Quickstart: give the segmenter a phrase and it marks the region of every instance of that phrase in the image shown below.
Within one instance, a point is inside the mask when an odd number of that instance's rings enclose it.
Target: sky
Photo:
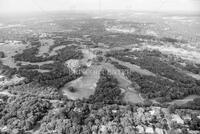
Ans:
[[[74,10],[78,10],[76,11],[83,10],[124,10],[129,9],[127,10],[144,11],[169,11],[173,12],[177,11],[192,12],[200,12],[200,0],[0,0],[0,13],[9,13],[26,12],[39,11],[43,11]]]

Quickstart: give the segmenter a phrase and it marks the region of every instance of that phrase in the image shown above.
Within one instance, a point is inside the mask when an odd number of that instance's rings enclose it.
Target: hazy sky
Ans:
[[[69,9],[78,10],[100,10],[98,9],[105,10],[111,9],[116,10],[122,10],[126,9],[140,11],[193,11],[200,12],[200,0],[0,0],[0,13],[5,13],[12,12],[10,13],[17,12],[23,12],[38,11],[42,11],[63,10],[71,10]]]

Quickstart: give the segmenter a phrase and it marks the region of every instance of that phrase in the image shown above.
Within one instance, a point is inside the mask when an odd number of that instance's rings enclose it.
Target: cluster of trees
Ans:
[[[0,101],[0,117],[3,117],[5,115],[1,112],[5,109],[6,105],[5,101]]]
[[[28,65],[20,65],[20,69],[25,70],[38,69],[41,67],[38,65],[26,64]]]
[[[116,78],[115,78],[110,74],[109,74],[107,70],[103,69],[104,70],[101,70],[100,74],[100,78],[98,82],[97,83],[97,84],[94,94],[89,97],[89,102],[92,103],[104,102],[105,103],[115,103],[113,102],[117,101],[121,99],[121,91],[119,87],[118,86],[118,82]]]
[[[51,108],[51,104],[48,100],[44,100],[38,97],[34,97],[29,95],[26,95],[15,98],[14,97],[10,99],[6,106],[1,112],[0,114],[4,116],[0,116],[0,124],[3,125],[4,125],[11,129],[18,128],[18,129],[31,130],[36,125],[37,121],[41,120],[47,113],[50,108]],[[11,100],[13,99],[13,101]]]
[[[42,70],[55,70],[53,69],[57,68],[58,65],[60,65],[60,62],[55,62],[53,63],[40,65],[42,66],[38,67]]]
[[[43,118],[41,122],[41,126],[40,133],[45,134],[55,132],[53,133],[70,134],[81,134],[79,133],[88,134],[95,133],[126,134],[132,134],[139,133],[138,126],[142,127],[144,131],[147,126],[153,127],[155,132],[155,127],[159,128],[162,130],[169,130],[168,124],[161,121],[165,116],[161,109],[159,114],[153,116],[148,113],[152,108],[146,107],[148,108],[143,107],[143,108],[133,105],[120,106],[115,104],[111,105],[105,104],[100,108],[96,108],[97,103],[93,104],[88,103],[84,103],[80,101],[69,101],[58,108],[61,109],[54,112],[49,112],[49,114]],[[141,112],[137,112],[139,108]]]
[[[16,85],[12,87],[11,86],[6,90],[10,91],[8,92],[14,95],[21,96],[28,94],[30,95],[39,97],[45,99],[52,99],[50,100],[57,99],[61,99],[62,97],[61,93],[60,95],[57,89],[52,87],[46,86],[41,86],[40,84],[33,82],[26,84],[25,83],[20,85]]]
[[[17,72],[20,76],[25,77],[27,82],[32,82],[32,81],[40,83],[40,84],[54,87],[59,88],[63,86],[68,82],[77,78],[81,76],[82,74],[81,72],[77,72],[75,75],[70,69],[63,65],[63,63],[56,62],[56,64],[54,66],[53,70],[52,70],[48,72],[42,72],[44,73],[39,72],[36,70],[27,70],[19,68],[18,72]]]
[[[185,104],[184,104],[178,107],[180,108],[187,109],[200,110],[200,98],[196,98],[194,99],[192,100],[194,101],[190,101]]]
[[[10,78],[14,75],[16,74],[17,70],[16,68],[10,68],[9,66],[5,65],[4,66],[1,60],[0,62],[0,66],[1,74],[5,75],[6,77]]]
[[[189,126],[191,130],[195,130],[200,131],[200,119],[196,116],[195,115],[189,123]]]
[[[68,90],[73,93],[77,91],[77,89],[71,86],[67,88],[69,89]]]
[[[160,39],[161,41],[166,42],[175,43],[179,42],[179,40],[172,38],[166,37],[164,37]]]
[[[140,40],[142,39],[147,39],[145,38],[149,39],[149,37],[148,36],[138,35],[127,34],[119,33],[104,33],[106,34],[92,35],[91,37],[92,41],[96,43],[97,45],[100,42],[106,44],[108,44],[110,46],[118,46],[130,44],[137,44],[145,41]]]
[[[54,50],[53,49],[59,46],[65,45],[66,46],[70,44],[76,43],[78,43],[70,40],[60,39],[61,38],[57,39],[54,41],[54,45],[50,46],[49,49],[50,52]]]
[[[17,61],[34,62],[39,62],[48,61],[41,56],[35,56],[38,52],[38,47],[34,47],[36,46],[29,48],[28,48],[24,50],[23,49],[23,53],[16,54],[14,57],[14,60]]]
[[[196,94],[200,94],[199,86],[198,81],[197,81],[190,77],[185,76],[185,75],[180,73],[173,68],[168,65],[168,64],[161,61],[158,62],[158,58],[150,58],[155,56],[149,56],[150,55],[148,52],[147,54],[148,56],[141,55],[139,55],[144,57],[142,57],[137,58],[140,60],[133,60],[135,59],[129,57],[129,60],[126,56],[121,57],[117,55],[112,55],[114,56],[120,60],[121,60],[132,63],[132,64],[136,64],[140,66],[157,74],[159,74],[155,77],[156,76],[148,76],[142,75],[136,72],[132,72],[128,67],[122,65],[117,62],[112,62],[113,65],[117,68],[123,71],[128,79],[129,79],[133,82],[135,82],[141,87],[137,89],[137,90],[143,94],[143,97],[145,97],[149,99],[156,98],[158,102],[163,102],[170,101],[176,99],[181,99],[189,95]],[[152,55],[160,55],[157,51],[155,54],[150,54]]]
[[[166,56],[164,55],[163,55],[158,51],[150,51],[146,50],[142,51],[137,51],[137,50],[135,51],[130,53],[124,52],[124,53],[122,56],[121,53],[112,56],[120,60],[131,63],[131,64],[135,64],[154,73],[172,80],[185,84],[190,84],[194,83],[194,79],[184,74],[177,71],[175,67],[170,66],[168,62],[162,61],[162,57]],[[136,59],[131,57],[133,55],[137,57]]]
[[[146,127],[151,127],[155,130],[156,127],[164,131],[170,131],[166,123],[162,121],[166,114],[161,110],[156,115],[152,115],[148,112],[151,111],[151,107],[144,107],[133,105],[123,105],[111,104],[113,105],[102,103],[87,103],[81,100],[72,101],[70,100],[59,102],[57,104],[46,99],[43,99],[37,96],[29,95],[21,95],[23,96],[14,97],[10,98],[7,103],[0,102],[0,123],[7,126],[12,131],[16,130],[22,132],[33,129],[36,124],[41,123],[39,133],[44,134],[55,133],[66,134],[81,134],[79,133],[87,134],[96,133],[127,134],[138,133],[139,131],[138,126],[142,127],[145,130]],[[199,125],[200,121],[197,117],[197,115],[193,116],[192,117],[191,121],[187,124],[191,130],[199,130]],[[178,128],[184,129],[184,126],[179,126]],[[175,127],[176,126],[172,126],[174,131]],[[102,104],[101,108],[98,106]]]
[[[200,65],[193,66],[195,65],[192,64],[188,64],[184,67],[182,68],[184,69],[191,72],[195,74],[200,74]]]
[[[182,106],[182,109],[180,106],[176,106],[177,108],[181,108],[180,109],[176,109],[175,115],[176,114],[178,114],[184,121],[184,125],[189,126],[187,127],[191,130],[198,131],[199,133],[200,129],[200,121],[199,114],[199,110],[191,110],[190,108],[188,109],[186,108],[185,110]],[[190,117],[190,119],[186,118],[183,117]],[[199,98],[198,101],[200,100]],[[199,105],[198,103],[197,105]]]
[[[14,58],[15,61],[22,61],[35,63],[36,62],[41,62],[53,60],[54,61],[59,61],[63,62],[70,59],[79,59],[83,57],[83,55],[81,51],[76,49],[76,46],[67,46],[64,48],[57,51],[57,55],[49,56],[46,57],[42,56],[35,56],[39,53],[38,52],[39,49],[38,49],[41,45],[40,46],[40,42],[36,42],[39,44],[35,45],[31,45],[33,46],[30,48],[26,48],[28,49],[23,50],[23,52],[15,55]],[[55,47],[50,48],[52,49]]]
[[[81,51],[76,49],[78,48],[75,46],[68,46],[64,48],[59,50],[57,55],[55,56],[53,56],[52,60],[57,61],[64,62],[70,59],[79,59],[83,58],[83,55]]]
[[[67,46],[64,48],[57,51],[57,55],[50,56],[46,57],[40,56],[36,56],[38,52],[38,48],[41,46],[40,42],[36,40],[37,41],[32,41],[31,44],[32,47],[24,50],[23,53],[15,55],[14,57],[15,61],[37,62],[52,61],[54,61],[54,63],[41,65],[42,66],[36,65],[30,65],[32,64],[26,65],[20,65],[19,68],[16,73],[23,77],[25,77],[27,82],[33,82],[31,81],[37,82],[43,85],[53,86],[54,87],[59,88],[63,86],[66,83],[79,77],[82,73],[78,72],[75,74],[69,69],[65,66],[64,65],[65,61],[69,60],[70,59],[80,59],[84,56],[80,50],[77,50],[75,46]],[[49,72],[40,72],[35,69],[49,70]],[[53,49],[54,47],[50,48]]]
[[[41,123],[39,133],[44,134],[52,133],[71,134],[78,134],[82,133],[86,134],[97,133],[114,133],[118,134],[131,133],[138,133],[138,126],[143,127],[144,131],[146,126],[152,127],[152,125],[158,127],[163,130],[168,130],[169,129],[164,122],[160,121],[164,118],[164,114],[160,109],[160,113],[153,116],[147,112],[151,110],[150,106],[143,107],[131,104],[122,105],[105,103],[102,99],[98,99],[97,102],[78,100],[74,101],[70,100],[65,100],[56,103],[43,97],[39,92],[43,92],[43,94],[48,94],[48,92],[55,92],[40,86],[33,84],[26,84],[26,85],[13,88],[12,93],[15,94],[16,90],[21,90],[23,87],[22,95],[18,91],[17,96],[10,97],[7,102],[0,102],[0,124],[8,127],[13,132],[14,130],[22,132],[33,129],[36,124]],[[108,78],[109,82],[110,77],[106,70],[102,70],[102,82],[106,84],[99,87],[109,90],[107,84],[110,87],[114,86],[117,83],[116,80],[112,80],[113,85],[106,81]],[[191,130],[199,130],[199,120],[195,115],[190,122],[189,126]],[[111,97],[112,93],[108,93],[109,98],[116,99]],[[199,101],[195,103],[199,106]],[[101,97],[104,98],[110,100],[106,97]]]
[[[4,58],[5,56],[4,52],[0,51],[0,58]]]

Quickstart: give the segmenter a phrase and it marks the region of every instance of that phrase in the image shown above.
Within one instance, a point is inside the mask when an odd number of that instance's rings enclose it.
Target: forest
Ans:
[[[103,69],[104,70],[101,70],[100,74],[100,78],[97,84],[94,94],[90,96],[88,101],[91,103],[99,103],[97,102],[105,103],[114,104],[114,102],[121,101],[121,96],[122,98],[121,91],[118,86],[118,82],[116,78],[115,78],[110,74],[109,74],[107,70]]]
[[[37,82],[43,85],[46,85],[58,88],[62,87],[66,83],[75,79],[81,76],[81,72],[78,72],[75,74],[68,68],[64,65],[65,61],[69,60],[70,59],[81,59],[83,56],[82,52],[79,50],[74,46],[67,46],[59,50],[58,50],[56,55],[49,56],[43,57],[45,56],[35,56],[37,55],[39,50],[37,49],[41,46],[40,42],[35,39],[37,41],[31,41],[31,46],[33,46],[33,47],[25,49],[23,52],[14,56],[14,60],[17,61],[23,61],[33,63],[37,63],[47,61],[53,61],[53,63],[48,64],[44,64],[40,66],[38,65],[30,65],[32,64],[24,65],[18,64],[19,68],[15,73],[19,75],[26,78],[26,82],[33,82],[31,81]],[[39,69],[50,70],[47,72],[40,72],[35,69]],[[57,45],[61,45],[60,43]]]
[[[36,70],[29,70],[21,68],[17,71],[17,75],[18,74],[23,77],[25,77],[27,82],[32,82],[32,81],[40,83],[40,84],[54,87],[59,88],[63,86],[68,82],[73,80],[81,76],[82,75],[81,72],[78,72],[75,74],[69,69],[61,63],[56,62],[56,66],[55,64],[54,67],[50,72],[42,72],[44,73],[39,72]]]
[[[2,115],[0,120],[0,124],[5,125],[6,125],[11,129],[17,128],[20,129],[27,130],[34,129],[32,128],[36,125],[35,123],[43,117],[45,116],[45,115],[51,107],[51,103],[47,100],[40,99],[39,97],[35,97],[27,95],[26,95],[16,98],[11,98],[9,105],[7,105],[4,108],[0,109]],[[11,100],[13,99],[14,101]]]
[[[13,56],[15,62],[17,66],[16,68],[11,68],[0,63],[0,70],[2,70],[2,74],[11,77],[15,74],[25,78],[24,81],[14,85],[2,87],[0,98],[0,134],[6,129],[8,134],[23,134],[27,133],[48,134],[128,134],[147,133],[149,129],[158,134],[162,134],[167,133],[174,134],[178,131],[182,134],[188,134],[190,130],[200,131],[200,121],[199,117],[200,103],[200,97],[181,105],[170,105],[175,99],[182,99],[187,96],[195,94],[200,96],[200,81],[181,73],[176,67],[198,74],[200,65],[194,65],[188,64],[182,67],[174,61],[168,56],[158,51],[142,50],[138,50],[138,46],[144,43],[154,43],[160,45],[167,43],[175,45],[181,40],[165,37],[157,38],[156,36],[136,34],[116,33],[107,31],[104,22],[115,20],[101,19],[87,19],[82,15],[78,16],[78,20],[63,15],[61,20],[55,13],[56,20],[48,21],[42,21],[42,16],[37,24],[42,32],[42,27],[48,23],[51,27],[55,23],[56,28],[62,29],[61,31],[57,30],[51,33],[46,33],[49,37],[40,37],[44,39],[51,37],[54,41],[54,45],[50,46],[48,53],[39,54],[42,45],[39,39],[40,33],[34,38],[30,38],[25,41],[29,45],[23,52]],[[73,100],[64,95],[61,89],[64,85],[85,75],[83,71],[94,65],[99,66],[111,63],[117,69],[121,71],[127,79],[132,82],[131,86],[135,89],[134,93],[144,99],[143,103],[136,104],[129,102],[125,102],[123,98],[129,89],[121,89],[119,79],[106,69],[100,70],[100,76],[96,84],[93,94],[87,98]],[[68,60],[75,59],[84,62],[85,56],[80,49],[88,49],[92,54],[92,58],[88,57],[85,64],[79,66],[78,71],[74,72],[64,63]],[[139,66],[156,75],[144,75],[127,67],[119,62],[112,60],[113,58]],[[139,28],[139,25],[144,28],[144,23],[135,23],[127,21],[123,23],[117,20],[115,24],[119,23]],[[74,94],[78,93],[80,89],[72,87],[68,88],[70,94]],[[183,120],[182,124],[174,121],[174,117],[178,116]],[[128,48],[129,44],[133,45],[137,44],[136,49]],[[0,57],[4,57],[4,54],[0,52]],[[135,88],[137,83],[139,88]],[[66,28],[66,31],[62,31]]]
[[[136,72],[132,72],[129,68],[116,62],[112,61],[111,63],[117,68],[124,72],[125,76],[134,83],[135,82],[141,87],[137,90],[142,93],[143,97],[147,98],[148,99],[155,99],[160,102],[164,102],[171,101],[175,99],[182,99],[187,96],[190,95],[196,94],[200,94],[199,85],[199,81],[192,78],[181,73],[180,73],[166,62],[162,61],[161,58],[166,57],[159,52],[155,51],[151,51],[143,50],[145,51],[124,52],[123,51],[115,52],[108,53],[107,56],[110,57],[110,56],[120,60],[141,66],[141,67],[150,71],[158,75],[154,76],[148,76],[142,75]],[[131,58],[131,54],[138,57],[137,59]]]

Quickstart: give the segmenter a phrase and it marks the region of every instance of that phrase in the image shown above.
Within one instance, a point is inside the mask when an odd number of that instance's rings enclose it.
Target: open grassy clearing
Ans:
[[[49,53],[49,51],[50,46],[52,46],[54,45],[54,40],[52,39],[42,39],[40,40],[41,44],[41,45],[39,49],[38,55],[35,56],[46,56],[44,55]]]
[[[171,102],[170,104],[174,104],[181,105],[185,104],[190,101],[193,101],[193,99],[198,98],[200,97],[197,95],[191,95],[189,96],[188,96],[183,99],[178,99]]]
[[[112,60],[118,62],[118,63],[127,67],[131,69],[131,71],[139,73],[142,75],[144,75],[157,76],[155,74],[145,69],[143,69],[136,65],[132,64],[128,62],[121,61],[115,58],[113,58],[111,57]]]
[[[55,61],[50,61],[40,62],[36,62],[34,63],[21,61],[18,63],[21,63],[21,65],[38,65],[39,67],[39,69],[31,69],[33,70],[37,70],[37,71],[42,73],[47,72],[51,71],[46,69],[41,69],[40,66],[47,64],[53,64],[54,62]]]
[[[87,60],[93,60],[91,59],[96,58],[96,56],[91,50],[84,48],[83,50],[82,48],[82,52],[84,57],[82,60],[82,62],[86,63],[87,62],[89,61]]]
[[[99,74],[102,69],[102,66],[94,65],[91,66],[92,62],[92,59],[96,57],[96,55],[91,51],[85,48],[83,48],[82,50],[81,48],[83,55],[83,59],[79,60],[76,60],[72,59],[65,62],[67,63],[65,63],[71,70],[75,71],[81,65],[86,65],[88,68],[83,72],[83,76],[71,82],[66,84],[61,90],[62,91],[64,95],[68,96],[69,98],[75,100],[73,99],[78,99],[87,98],[94,93],[96,85],[97,82],[99,78]],[[74,87],[77,91],[73,93],[69,91],[68,87]],[[85,47],[84,45],[83,47]]]
[[[71,99],[78,99],[87,98],[94,93],[96,86],[96,84],[99,78],[99,74],[102,69],[105,69],[118,80],[119,84],[119,86],[124,94],[124,100],[130,102],[136,103],[141,102],[143,101],[139,95],[132,86],[131,90],[127,88],[130,88],[131,83],[124,75],[121,71],[115,68],[112,64],[108,63],[101,63],[101,65],[92,65],[85,71],[83,76],[69,83],[68,83],[61,89],[64,95],[68,96]],[[68,87],[74,87],[77,91],[73,93],[69,91]]]
[[[96,84],[99,78],[99,74],[102,68],[102,66],[98,66],[94,65],[95,66],[92,66],[88,68],[87,69],[83,74],[83,76],[73,81],[68,83],[62,88],[61,89],[63,93],[63,95],[69,96],[67,97],[74,100],[75,99],[80,99],[85,97],[86,98],[93,94],[95,90]],[[68,87],[74,87],[77,91],[73,93],[69,91]]]
[[[110,27],[106,28],[107,31],[115,33],[135,33],[136,31],[136,29],[132,27],[133,28],[128,28],[127,26],[127,28],[119,26],[112,26],[114,27]]]
[[[125,93],[124,100],[126,102],[138,103],[142,103],[144,100],[138,92],[134,91],[129,91],[129,90]]]
[[[40,66],[46,64],[50,64],[54,63],[54,61],[50,61],[40,62],[36,62],[34,63],[21,61],[19,62],[23,65],[29,65],[27,64],[35,65],[39,65]]]

